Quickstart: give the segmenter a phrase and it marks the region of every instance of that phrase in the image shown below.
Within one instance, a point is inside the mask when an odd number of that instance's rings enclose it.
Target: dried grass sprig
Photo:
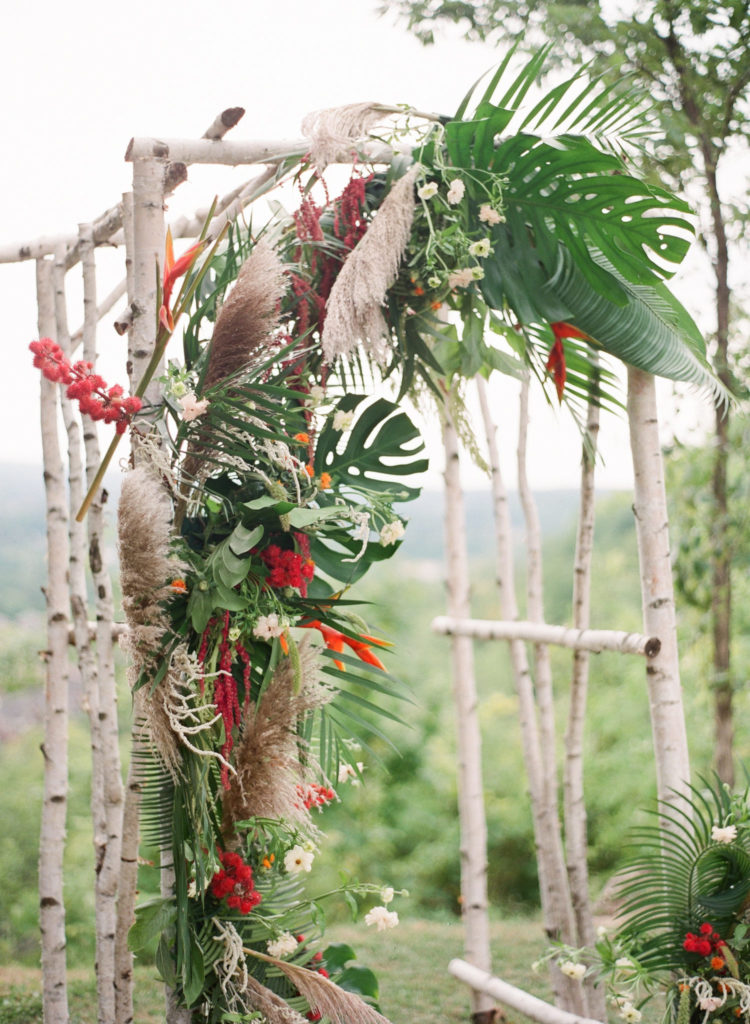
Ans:
[[[132,656],[127,677],[132,690],[142,674],[150,675],[156,672],[164,638],[169,632],[169,621],[165,604],[173,594],[170,585],[172,580],[183,575],[187,566],[173,556],[170,548],[172,516],[172,504],[158,474],[149,465],[142,465],[130,471],[124,478],[118,512],[118,542],[123,608],[130,630],[121,639],[121,646]],[[143,722],[142,731],[158,752],[173,777],[179,774],[180,757],[178,740],[171,726],[168,707],[172,702],[176,682],[170,669],[154,692],[147,684],[134,692],[135,718]]]
[[[329,1018],[335,1024],[390,1024],[390,1021],[354,993],[346,991],[327,978],[313,970],[281,960],[248,948],[244,948],[244,953],[273,965],[279,969],[295,986],[313,1010]]]
[[[253,977],[249,975],[243,992],[252,1008],[261,1012],[268,1024],[308,1024],[308,1020],[291,1007],[279,996],[264,986]]]
[[[303,747],[297,732],[298,721],[312,711],[327,704],[336,692],[321,683],[318,656],[308,639],[304,638],[299,645],[299,686],[296,692],[297,674],[291,658],[287,657],[277,666],[272,679],[257,705],[250,705],[245,715],[242,738],[235,750],[235,764],[237,773],[223,799],[224,836],[232,834],[234,822],[253,817],[282,818],[312,828],[311,818],[300,797],[299,788],[315,771],[315,762]]]
[[[284,269],[276,251],[262,238],[254,247],[252,253],[242,265],[233,288],[220,310],[214,330],[207,369],[203,384],[204,390],[241,370],[248,362],[254,352],[265,344],[277,321],[277,309],[285,288]]]
[[[337,107],[321,109],[306,115],[302,122],[301,129],[303,135],[310,140],[310,160],[319,172],[325,170],[326,166],[344,156],[348,156],[355,144],[366,136],[370,128],[389,115],[381,106],[370,102],[364,102]]]
[[[382,362],[388,351],[384,341],[388,336],[388,328],[383,317],[382,308],[388,290],[395,281],[409,238],[415,209],[414,182],[421,168],[414,164],[391,189],[363,237],[347,258],[331,290],[322,337],[323,356],[330,364],[340,355],[349,355],[359,338],[378,362]]]

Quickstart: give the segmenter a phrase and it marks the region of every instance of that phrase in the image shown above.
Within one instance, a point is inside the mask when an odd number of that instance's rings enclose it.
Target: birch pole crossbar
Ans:
[[[228,164],[233,166],[257,163],[277,163],[289,157],[303,156],[311,146],[309,140],[303,138],[290,140],[239,140],[228,141],[221,139],[163,139],[136,137],[130,141],[125,154],[125,161],[135,161],[141,159],[158,159],[189,164]]]
[[[596,653],[607,651],[653,657],[659,652],[661,645],[659,638],[636,633],[612,630],[580,629],[521,620],[506,621],[502,620],[461,619],[438,615],[431,623],[432,632],[453,636],[469,636],[475,639],[488,640],[522,640],[534,643],[543,643]]]
[[[594,1019],[562,1010],[460,959],[452,959],[448,966],[449,973],[466,984],[474,991],[486,993],[502,1004],[541,1024],[602,1024]]]

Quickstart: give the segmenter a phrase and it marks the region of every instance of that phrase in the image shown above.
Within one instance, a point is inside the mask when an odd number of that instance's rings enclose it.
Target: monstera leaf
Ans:
[[[427,459],[416,457],[425,448],[417,429],[406,414],[396,405],[382,398],[363,406],[366,396],[351,394],[340,399],[337,408],[343,412],[356,411],[356,417],[348,436],[344,438],[342,432],[333,428],[333,416],[329,418],[317,441],[314,467],[316,475],[326,472],[339,483],[361,493],[376,492],[397,493],[399,502],[417,498],[421,488],[403,484],[400,479],[425,471],[428,465]]]

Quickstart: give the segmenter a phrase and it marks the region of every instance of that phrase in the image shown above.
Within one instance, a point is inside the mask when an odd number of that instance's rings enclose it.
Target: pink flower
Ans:
[[[199,400],[194,393],[189,392],[178,400],[182,408],[182,419],[186,422],[191,422],[205,413],[209,406],[210,402],[206,399]]]
[[[502,222],[504,219],[502,215],[489,204],[484,204],[480,206],[479,215],[479,220],[490,225],[495,225]]]

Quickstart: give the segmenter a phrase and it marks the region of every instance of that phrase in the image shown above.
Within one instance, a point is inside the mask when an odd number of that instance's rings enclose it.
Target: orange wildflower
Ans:
[[[331,484],[331,475],[327,472],[323,471],[320,476],[320,488],[324,490],[330,488]]]
[[[186,583],[184,579],[179,578],[173,580],[170,585],[170,589],[175,593],[187,593],[188,588]]]
[[[413,294],[417,296],[421,296],[424,295],[424,290],[425,289],[420,286],[416,286],[413,290]]]
[[[265,869],[270,870],[271,867],[275,860],[275,856],[272,852],[271,854],[263,858],[262,865]]]
[[[443,303],[439,300],[438,300],[431,302],[431,309],[436,310],[440,309]]]
[[[315,474],[314,467],[312,463],[308,463],[305,467],[305,469],[308,475],[312,478]]]
[[[302,444],[310,444],[310,438],[308,434],[303,432],[301,432],[294,435],[294,440]]]
[[[279,639],[282,650],[285,655],[289,655],[289,648],[287,639],[286,634],[282,633],[279,635]]]
[[[719,956],[715,956],[711,958],[710,965],[713,969],[718,971],[725,967],[725,962],[723,958]]]

